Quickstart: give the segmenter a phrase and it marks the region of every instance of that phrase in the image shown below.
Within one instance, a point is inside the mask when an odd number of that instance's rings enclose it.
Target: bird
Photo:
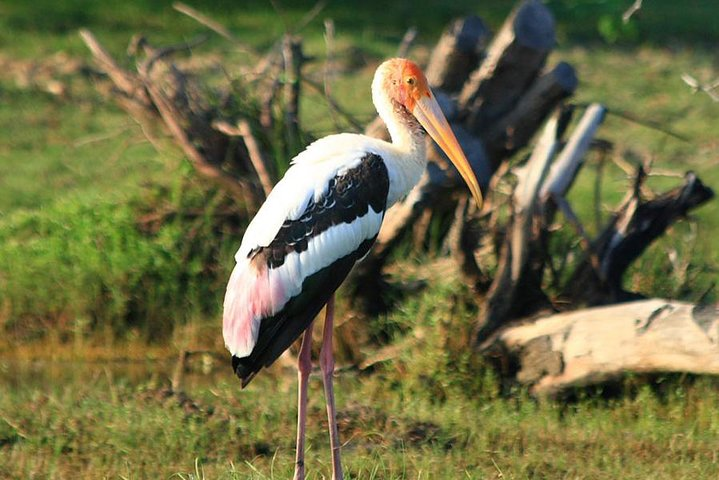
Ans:
[[[371,86],[373,104],[390,133],[391,142],[353,133],[335,134],[316,140],[294,158],[284,176],[274,187],[246,229],[235,257],[236,263],[228,281],[223,307],[223,338],[232,358],[232,367],[244,388],[261,369],[269,366],[302,335],[298,359],[298,413],[294,479],[303,480],[305,475],[304,448],[309,376],[312,368],[311,341],[315,317],[325,308],[325,317],[319,361],[324,387],[329,427],[333,480],[343,479],[333,386],[334,361],[332,342],[335,292],[357,262],[367,255],[376,239],[387,209],[407,195],[419,180],[427,164],[427,134],[434,140],[456,167],[478,205],[482,205],[482,194],[477,178],[438,104],[425,76],[417,64],[408,59],[394,58],[385,61],[377,68]]]

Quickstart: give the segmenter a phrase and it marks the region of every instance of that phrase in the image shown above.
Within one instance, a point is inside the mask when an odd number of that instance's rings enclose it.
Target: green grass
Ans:
[[[185,390],[198,409],[162,395],[177,349],[208,350],[224,356],[217,317],[224,284],[241,226],[217,229],[207,216],[176,217],[157,230],[139,228],[138,217],[157,207],[184,213],[217,208],[223,201],[194,179],[179,153],[169,150],[158,154],[124,112],[99,97],[84,79],[63,78],[70,94],[58,99],[37,88],[20,88],[10,71],[0,73],[0,326],[0,469],[8,478],[289,478],[292,469],[295,420],[295,373],[279,366],[259,377],[242,393],[223,359],[192,367]],[[626,378],[617,392],[581,392],[575,402],[535,401],[522,390],[504,392],[491,370],[464,348],[476,313],[470,295],[432,263],[419,275],[431,278],[429,291],[404,301],[389,316],[371,320],[367,327],[348,321],[338,332],[340,351],[358,349],[341,343],[358,329],[404,346],[399,355],[368,376],[342,372],[337,383],[345,467],[353,479],[475,478],[622,479],[719,477],[717,382],[707,378]],[[577,102],[598,102],[665,126],[689,139],[685,142],[611,115],[599,131],[624,161],[653,158],[656,170],[695,171],[709,186],[719,187],[716,130],[717,105],[701,94],[693,95],[680,78],[684,71],[706,82],[719,76],[714,48],[719,36],[713,0],[645,2],[641,15],[625,28],[617,18],[631,1],[547,1],[557,16],[559,47],[550,60],[572,62],[581,80]],[[342,105],[364,121],[373,115],[368,87],[375,63],[392,54],[408,26],[418,26],[420,35],[412,56],[422,60],[448,20],[471,11],[479,14],[496,30],[512,3],[498,0],[483,2],[372,2],[358,8],[334,1],[302,31],[306,52],[319,60],[308,69],[319,69],[325,56],[322,19],[336,20],[336,59],[357,66],[333,79],[331,89]],[[76,30],[88,26],[122,62],[129,37],[141,31],[159,45],[193,38],[206,29],[171,9],[171,1],[106,3],[88,0],[23,2],[0,3],[0,58],[40,59],[58,52],[89,59]],[[695,212],[693,228],[688,222],[676,226],[638,261],[626,278],[627,287],[645,294],[696,300],[716,281],[719,264],[719,203],[715,201]],[[314,1],[280,4],[202,0],[191,4],[225,23],[243,41],[262,51],[305,16]],[[320,379],[312,380],[307,478],[318,479],[330,475]],[[596,231],[592,201],[596,156],[592,155],[569,199],[590,231]],[[318,137],[335,129],[320,97],[309,92],[302,104],[303,123]],[[629,180],[617,167],[604,165],[602,221],[620,199]],[[197,53],[218,51],[237,62],[243,59],[227,43],[213,36]],[[679,178],[652,177],[649,184],[659,192],[679,184]],[[417,270],[417,261],[410,252],[398,270]]]
[[[462,478],[529,478],[634,479],[715,478],[719,473],[716,380],[667,378],[658,384],[631,377],[624,382],[623,396],[589,396],[577,402],[534,401],[522,389],[500,396],[493,373],[476,360],[450,348],[446,331],[460,332],[470,327],[467,312],[452,310],[452,295],[468,295],[455,282],[439,283],[420,297],[403,303],[388,321],[422,328],[426,334],[369,376],[344,371],[336,380],[344,468],[352,479]],[[185,396],[169,396],[165,390],[173,362],[148,358],[101,366],[64,359],[60,351],[35,361],[9,360],[0,361],[0,383],[6,393],[0,399],[0,469],[12,478],[27,478],[40,475],[50,478],[165,478],[196,475],[209,479],[288,478],[293,470],[295,387],[293,368],[277,366],[259,377],[243,392],[222,360],[190,362],[185,382]],[[319,377],[312,377],[310,388],[307,467],[309,479],[327,478],[330,469],[325,413]]]
[[[345,470],[350,478],[366,479],[453,478],[618,478],[635,479],[714,478],[719,472],[716,441],[719,429],[715,413],[718,406],[712,385],[704,384],[672,393],[667,405],[645,390],[632,399],[564,408],[552,403],[537,404],[520,395],[518,401],[456,399],[439,405],[421,397],[398,401],[398,391],[389,391],[376,381],[362,383],[352,378],[341,378],[337,383]],[[98,375],[83,384],[16,393],[1,400],[0,438],[4,444],[0,467],[12,478],[29,478],[42,472],[52,478],[162,478],[194,474],[196,461],[205,479],[290,478],[293,467],[294,431],[294,392],[289,384],[279,388],[265,380],[239,394],[236,383],[224,380],[211,383],[212,394],[205,387],[189,391],[199,410],[181,406],[176,398],[162,399],[162,393],[146,385],[115,384],[109,387],[106,375]],[[309,479],[329,477],[329,454],[320,381],[311,381],[307,466]]]
[[[162,159],[157,156],[134,122],[121,112],[100,103],[100,99],[95,95],[67,100],[57,99],[48,94],[19,88],[4,83],[0,89],[0,127],[4,140],[0,149],[3,160],[0,164],[0,217],[18,209],[36,209],[49,204],[58,199],[79,198],[86,202],[110,195],[122,201],[164,171]]]

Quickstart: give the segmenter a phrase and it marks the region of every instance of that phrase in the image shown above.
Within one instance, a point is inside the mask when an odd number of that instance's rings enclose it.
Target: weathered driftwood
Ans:
[[[252,211],[258,208],[265,194],[258,186],[255,175],[261,172],[256,163],[261,156],[250,159],[250,153],[257,145],[245,145],[246,149],[238,149],[228,134],[215,128],[212,122],[225,120],[230,124],[242,122],[240,118],[228,119],[224,118],[221,104],[208,97],[209,89],[203,87],[190,74],[166,60],[166,56],[182,47],[154,49],[142,38],[133,41],[133,50],[137,55],[142,48],[146,58],[138,63],[137,72],[131,72],[122,68],[101,45],[91,32],[83,29],[79,34],[92,53],[95,62],[101,71],[111,80],[113,88],[109,93],[143,128],[148,134],[156,129],[158,116],[198,173],[213,182]],[[224,96],[215,92],[218,99]],[[264,165],[264,171],[270,170]]]
[[[543,263],[544,259],[541,242],[546,225],[542,222],[543,218],[541,214],[545,203],[539,194],[555,155],[559,148],[568,120],[569,113],[557,113],[547,123],[528,162],[516,173],[518,181],[512,196],[512,217],[504,238],[497,270],[482,307],[478,323],[477,341],[480,342],[499,327],[507,320],[522,314],[528,308],[537,309],[548,302],[541,289],[542,264],[528,269],[530,261]]]
[[[506,329],[491,339],[485,347],[503,366],[503,375],[530,386],[533,393],[541,395],[553,395],[570,388],[599,384],[620,377],[627,372],[648,373],[683,372],[702,374],[719,374],[719,311],[716,306],[698,306],[669,300],[652,299],[558,314]]]
[[[549,166],[554,152],[560,140],[557,132],[567,120],[552,119],[547,125],[527,165],[518,172],[518,182],[512,198],[512,216],[506,230],[496,273],[480,311],[476,340],[479,345],[497,330],[512,320],[552,306],[543,291],[543,278],[547,265],[547,245],[556,210],[560,209],[568,222],[576,229],[585,257],[575,269],[564,290],[563,300],[570,305],[597,305],[637,298],[637,294],[626,292],[622,289],[622,278],[627,268],[645,249],[673,223],[689,211],[712,198],[713,194],[694,174],[688,172],[684,185],[644,203],[639,196],[641,182],[637,181],[633,192],[616,213],[613,219],[593,242],[589,239],[565,198],[579,172],[594,136],[605,115],[605,108],[595,103],[588,108],[554,163]]]
[[[606,108],[599,104],[591,104],[587,110],[569,141],[551,168],[547,179],[540,191],[540,196],[546,198],[550,196],[565,196],[575,179],[584,161],[584,156],[588,149],[596,131],[604,119]]]
[[[637,295],[623,290],[622,285],[622,277],[629,265],[636,260],[653,241],[664,233],[675,221],[686,216],[688,212],[713,198],[714,192],[708,187],[691,171],[685,175],[684,184],[646,202],[639,197],[641,174],[630,197],[624,203],[604,230],[593,243],[592,251],[597,257],[596,262],[592,262],[589,256],[577,267],[564,289],[564,296],[578,302],[590,304],[604,304],[633,298]]]

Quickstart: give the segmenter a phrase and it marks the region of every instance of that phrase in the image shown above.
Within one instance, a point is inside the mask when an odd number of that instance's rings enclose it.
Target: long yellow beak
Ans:
[[[463,151],[433,95],[424,95],[416,103],[412,113],[433,139],[445,153],[455,166],[468,186],[480,210],[483,204],[483,197],[476,177]]]

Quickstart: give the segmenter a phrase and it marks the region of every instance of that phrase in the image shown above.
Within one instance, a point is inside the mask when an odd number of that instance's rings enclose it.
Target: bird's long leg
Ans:
[[[340,456],[340,447],[338,429],[336,421],[336,413],[333,386],[334,360],[332,343],[333,331],[334,307],[334,293],[327,303],[322,345],[320,356],[320,366],[322,371],[326,401],[329,426],[330,441],[332,450],[332,461],[333,467],[332,480],[342,480],[343,478]]]
[[[305,476],[304,460],[305,430],[307,411],[307,402],[308,380],[312,368],[311,357],[311,350],[313,322],[307,329],[304,334],[298,358],[298,415],[297,430],[296,453],[294,480],[304,480]]]

